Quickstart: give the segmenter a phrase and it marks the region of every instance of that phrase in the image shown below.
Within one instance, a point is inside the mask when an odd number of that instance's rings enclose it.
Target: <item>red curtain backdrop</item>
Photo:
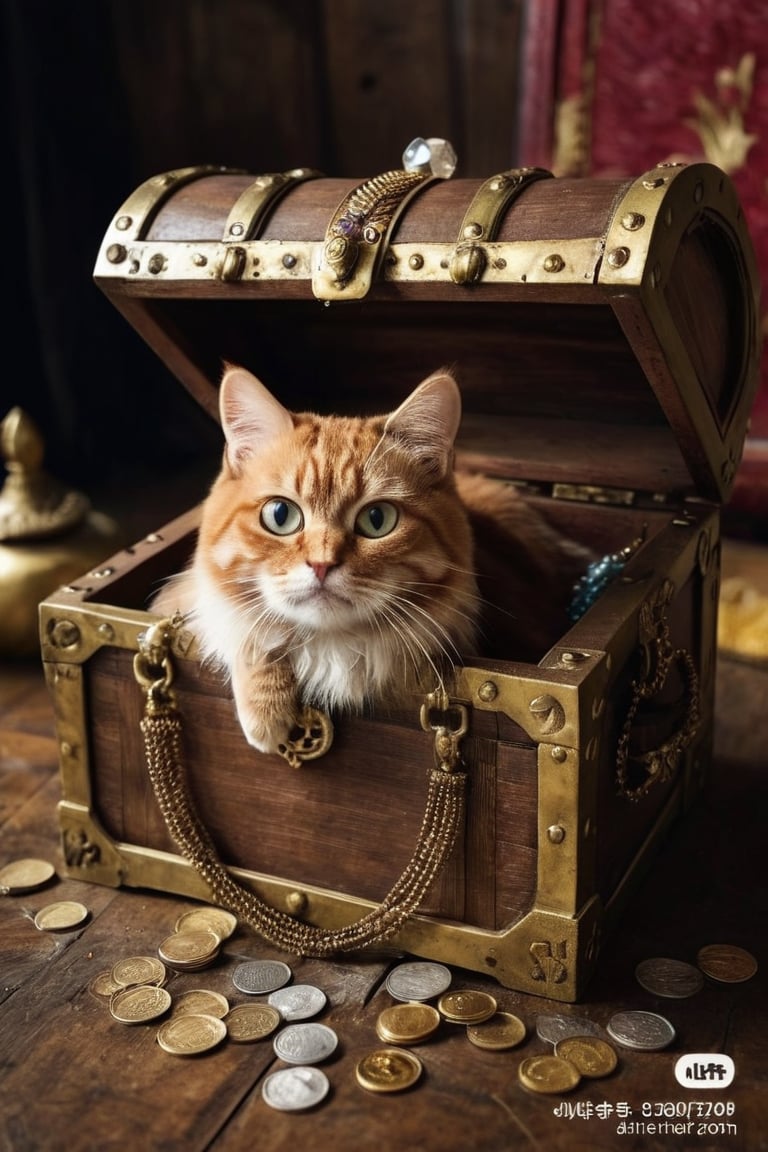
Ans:
[[[635,0],[529,0],[527,10],[520,163],[548,166],[558,174],[635,175],[664,160],[707,159],[729,172],[740,194],[758,256],[763,286],[763,330],[768,309],[768,11],[764,0],[740,0],[735,4],[716,0],[670,0],[640,4]],[[760,391],[753,411],[750,437],[759,452],[768,447],[757,442],[768,440],[768,357],[764,356]]]

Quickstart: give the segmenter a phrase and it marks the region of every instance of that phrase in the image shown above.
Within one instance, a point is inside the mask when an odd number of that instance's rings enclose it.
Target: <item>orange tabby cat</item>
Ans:
[[[257,750],[273,752],[284,742],[305,703],[328,710],[358,709],[367,702],[396,703],[416,688],[432,689],[452,664],[477,649],[483,604],[477,582],[496,579],[491,594],[500,610],[492,631],[507,659],[540,657],[563,630],[565,596],[585,560],[585,550],[562,539],[511,488],[479,476],[455,476],[452,456],[462,408],[458,386],[446,370],[430,376],[389,416],[362,418],[289,413],[247,370],[228,366],[221,385],[220,410],[226,445],[221,471],[205,501],[195,554],[188,570],[171,579],[152,604],[157,613],[183,612],[199,639],[204,657],[219,664],[231,679],[238,717],[246,738]],[[484,539],[490,543],[488,571],[475,575]]]

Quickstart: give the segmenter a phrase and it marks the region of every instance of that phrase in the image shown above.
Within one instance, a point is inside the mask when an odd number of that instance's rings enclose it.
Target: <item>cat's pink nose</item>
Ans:
[[[320,583],[324,583],[329,569],[334,566],[329,563],[320,563],[308,561],[309,566],[311,567]]]

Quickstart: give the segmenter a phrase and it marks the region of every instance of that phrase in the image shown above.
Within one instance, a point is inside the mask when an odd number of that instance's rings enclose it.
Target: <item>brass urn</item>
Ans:
[[[0,657],[26,657],[39,653],[38,604],[57,588],[74,581],[114,552],[120,545],[117,524],[107,516],[93,510],[86,496],[67,488],[43,470],[44,444],[39,431],[30,417],[17,406],[7,414],[0,424],[0,448],[8,472],[0,494]]]

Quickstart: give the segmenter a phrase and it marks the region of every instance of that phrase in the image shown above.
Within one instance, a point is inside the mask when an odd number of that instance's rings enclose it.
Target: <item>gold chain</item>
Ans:
[[[451,854],[463,821],[466,774],[455,770],[456,755],[447,760],[437,750],[437,742],[446,729],[436,730],[436,765],[429,771],[426,808],[414,852],[404,871],[381,903],[354,923],[338,929],[321,929],[273,908],[233,878],[218,857],[215,846],[197,812],[187,786],[184,764],[182,722],[170,684],[172,672],[166,651],[161,663],[155,655],[154,669],[161,674],[152,680],[152,669],[140,652],[135,661],[136,678],[146,692],[146,707],[141,723],[149,776],[160,809],[172,839],[209,887],[213,902],[227,908],[277,948],[299,955],[320,957],[377,944],[396,933],[420,905]],[[151,630],[156,645],[159,626]]]
[[[634,679],[631,685],[632,698],[617,745],[616,764],[616,776],[619,793],[628,799],[636,801],[646,794],[653,784],[668,781],[675,774],[681,754],[691,743],[700,725],[699,682],[694,659],[685,648],[672,648],[666,608],[672,593],[671,585],[664,584],[655,603],[645,605],[641,626],[649,656],[648,676]],[[645,774],[638,784],[631,784],[629,770],[631,730],[641,702],[652,698],[664,688],[670,669],[675,664],[679,665],[684,677],[687,703],[685,719],[676,732],[659,747],[634,758],[641,766]]]

